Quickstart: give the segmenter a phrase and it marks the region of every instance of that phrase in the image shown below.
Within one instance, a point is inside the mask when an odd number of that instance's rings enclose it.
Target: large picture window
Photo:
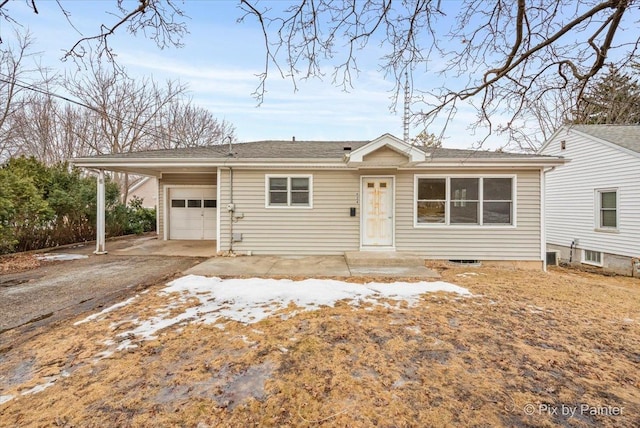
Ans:
[[[415,221],[416,225],[440,224],[445,225],[514,225],[514,177],[434,177],[416,176],[415,186],[416,190],[416,216]]]
[[[311,207],[312,193],[312,181],[311,176],[266,176],[266,206],[271,207]]]

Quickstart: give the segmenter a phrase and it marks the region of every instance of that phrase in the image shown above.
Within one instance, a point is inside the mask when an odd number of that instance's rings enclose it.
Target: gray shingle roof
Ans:
[[[345,155],[369,143],[371,141],[276,141],[271,140],[232,144],[232,150],[233,156],[229,156],[229,149],[228,145],[158,150],[92,156],[93,159],[197,159],[328,159],[340,160]],[[423,149],[431,154],[434,159],[528,159],[545,158],[545,156],[515,153],[488,151],[438,148],[434,150],[430,149]]]
[[[640,125],[574,125],[569,128],[612,143],[633,151],[640,153]]]
[[[446,148],[437,148],[439,149],[432,150],[426,149],[430,152],[433,159],[465,159],[469,158],[478,159],[513,159],[536,158],[544,158],[547,156],[543,156],[521,153],[501,152],[482,150],[449,149]]]
[[[161,150],[156,150],[95,156],[106,159],[120,159],[133,158],[156,159],[226,158],[245,159],[277,159],[281,158],[292,159],[298,158],[313,159],[341,159],[344,154],[350,152],[345,147],[355,150],[370,142],[368,141],[257,141],[252,142],[233,144],[232,149],[233,156],[229,156],[229,146],[225,144],[212,146]]]

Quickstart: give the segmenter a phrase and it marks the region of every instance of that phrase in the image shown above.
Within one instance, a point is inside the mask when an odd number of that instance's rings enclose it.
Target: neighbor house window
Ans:
[[[266,176],[266,206],[271,207],[311,207],[312,180],[311,176]]]
[[[617,203],[618,199],[617,190],[613,189],[606,190],[598,190],[597,193],[598,211],[597,215],[598,219],[598,228],[615,230],[618,226],[618,218],[617,214],[618,212]]]
[[[514,177],[432,177],[416,176],[415,188],[416,200],[416,225],[440,224],[449,225],[513,225],[514,201],[513,189],[514,185]]]
[[[590,264],[598,266],[602,266],[602,253],[597,251],[588,250],[584,249],[586,250],[583,250],[583,257],[582,262],[586,264]]]

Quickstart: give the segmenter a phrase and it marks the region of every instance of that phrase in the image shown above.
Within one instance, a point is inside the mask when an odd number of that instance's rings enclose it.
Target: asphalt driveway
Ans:
[[[115,302],[147,287],[168,280],[205,259],[197,257],[179,257],[130,255],[126,256],[117,254],[97,255],[92,254],[93,247],[81,247],[70,250],[60,250],[52,254],[62,253],[88,256],[77,260],[44,262],[40,267],[28,271],[0,276],[0,348],[38,327],[88,311],[92,311]],[[124,242],[116,245],[131,245]]]

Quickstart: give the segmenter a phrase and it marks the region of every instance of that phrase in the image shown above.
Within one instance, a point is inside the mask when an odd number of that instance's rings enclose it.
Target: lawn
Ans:
[[[248,300],[237,306],[232,293],[213,296],[202,287],[186,295],[180,281],[168,288],[163,283],[102,312],[60,323],[0,353],[0,425],[5,426],[328,426],[610,426],[623,427],[640,426],[640,278],[611,277],[559,268],[544,272],[434,265],[446,282],[460,287],[436,291],[413,284],[399,284],[401,298],[381,285],[368,287],[355,283],[342,295],[325,282],[293,283],[297,289],[327,287],[309,301],[309,292],[284,307],[268,300],[251,307]],[[242,282],[222,282],[214,287],[241,290]]]

